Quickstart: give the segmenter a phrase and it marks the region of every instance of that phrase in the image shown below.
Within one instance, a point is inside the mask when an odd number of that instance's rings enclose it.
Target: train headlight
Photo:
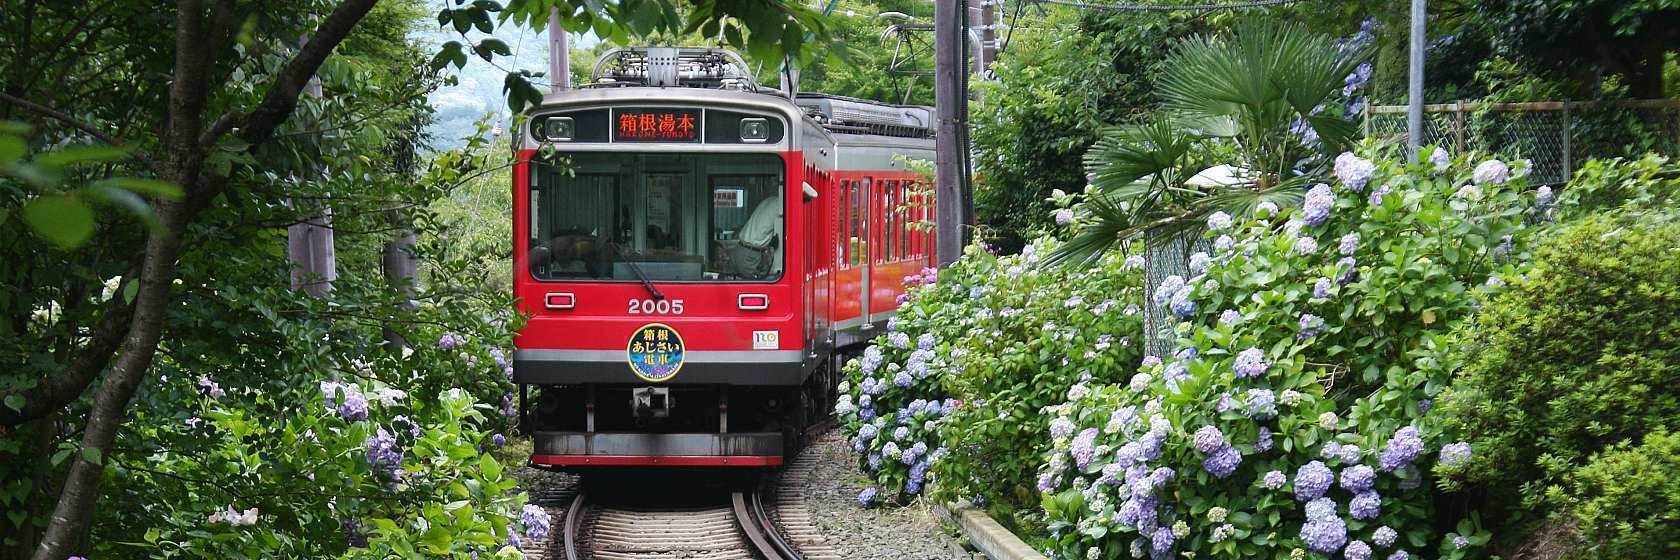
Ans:
[[[553,141],[570,141],[574,138],[575,132],[575,123],[573,118],[569,117],[551,117],[543,121],[542,131],[542,135],[545,139]]]
[[[745,118],[740,120],[740,135],[743,142],[763,142],[767,141],[770,133],[770,127],[767,120],[762,118]]]

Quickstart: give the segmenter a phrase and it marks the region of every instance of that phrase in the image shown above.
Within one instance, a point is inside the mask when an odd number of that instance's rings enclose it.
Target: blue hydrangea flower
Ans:
[[[1143,267],[1145,263],[1144,259],[1138,255],[1131,255],[1126,258],[1122,265],[1122,269],[1125,270],[1139,269]]]
[[[1321,277],[1314,284],[1311,297],[1319,299],[1325,299],[1331,296],[1332,282],[1328,277]]]
[[[1344,152],[1335,159],[1334,166],[1334,172],[1338,179],[1353,192],[1362,192],[1374,173],[1376,165],[1370,161],[1359,157],[1349,152]]]
[[[1251,378],[1258,377],[1264,374],[1269,366],[1264,360],[1264,352],[1257,348],[1249,348],[1238,353],[1233,363],[1233,370],[1238,378]]]
[[[1387,548],[1391,546],[1396,542],[1398,535],[1397,530],[1385,525],[1378,528],[1373,532],[1372,541],[1375,545],[1381,548]]]
[[[1232,218],[1228,213],[1221,211],[1216,211],[1208,216],[1207,221],[1207,227],[1211,230],[1222,230],[1232,226]]]
[[[1315,227],[1324,224],[1328,219],[1335,200],[1334,196],[1329,186],[1321,183],[1316,185],[1309,190],[1303,203],[1303,217],[1308,224]]]
[[[354,385],[343,385],[342,390],[342,398],[337,407],[337,412],[345,421],[356,421],[365,420],[368,416],[368,408],[369,404],[364,394]]]
[[[1340,240],[1338,246],[1338,252],[1343,255],[1352,255],[1357,251],[1360,239],[1360,235],[1356,232],[1344,235]]]
[[[1340,487],[1356,493],[1371,489],[1375,482],[1377,472],[1368,465],[1356,465],[1345,469],[1341,472]]]
[[[1352,518],[1358,520],[1367,520],[1374,519],[1381,514],[1381,497],[1375,490],[1366,490],[1357,494],[1350,503],[1349,510]]]
[[[1222,479],[1233,474],[1242,461],[1241,453],[1232,446],[1226,445],[1217,450],[1203,461],[1203,468],[1215,477]]]
[[[900,388],[908,388],[912,383],[914,379],[909,371],[900,371],[894,375],[892,384]]]
[[[1304,523],[1300,532],[1300,537],[1310,550],[1323,554],[1333,554],[1342,548],[1347,539],[1347,530],[1345,522],[1338,517],[1333,516],[1324,520]]]
[[[1451,159],[1446,150],[1439,147],[1434,147],[1429,155],[1428,160],[1434,171],[1439,172],[1445,171],[1450,165]]]
[[[1433,401],[1430,399],[1421,399],[1417,405],[1419,414],[1427,414],[1432,409]]]
[[[1254,207],[1256,215],[1260,217],[1269,217],[1277,213],[1278,207],[1276,204],[1270,201],[1263,201]]]
[[[1472,174],[1472,179],[1476,185],[1487,184],[1502,184],[1510,179],[1510,171],[1507,165],[1496,159],[1489,159],[1477,165]]]
[[[1192,298],[1196,288],[1192,285],[1184,285],[1177,290],[1172,296],[1170,300],[1170,310],[1175,314],[1182,318],[1187,318],[1193,315],[1197,309],[1197,304]]]
[[[544,509],[537,505],[527,504],[523,506],[520,518],[521,525],[525,528],[525,533],[528,538],[537,539],[543,539],[547,537],[551,529],[551,517]]]
[[[1297,499],[1304,502],[1319,498],[1329,489],[1336,479],[1335,473],[1320,461],[1314,460],[1299,468],[1295,476],[1294,486]]]
[[[1542,208],[1549,207],[1555,200],[1555,195],[1553,189],[1549,186],[1541,186],[1536,192],[1536,205]]]
[[[1059,439],[1071,436],[1076,428],[1076,425],[1068,418],[1059,416],[1050,422],[1050,432],[1053,439]]]
[[[1261,453],[1268,451],[1273,446],[1273,435],[1269,428],[1263,426],[1258,429],[1257,441],[1254,445],[1254,452]]]
[[[1185,281],[1183,277],[1176,275],[1171,275],[1163,280],[1153,293],[1152,300],[1156,306],[1161,307],[1167,306],[1174,296],[1178,292],[1185,287]]]
[[[1219,235],[1214,241],[1212,245],[1215,250],[1220,252],[1227,251],[1234,246],[1235,239],[1228,235]]]
[[[1461,441],[1456,443],[1445,445],[1440,453],[1439,462],[1443,465],[1449,467],[1457,467],[1469,461],[1472,457],[1472,449],[1468,442]]]
[[[1141,368],[1151,368],[1162,363],[1162,361],[1159,357],[1152,355],[1147,355],[1142,358],[1140,365]]]
[[[1234,325],[1241,320],[1241,314],[1233,309],[1226,309],[1221,314],[1218,321],[1223,325],[1229,326]]]
[[[1188,262],[1188,270],[1195,275],[1201,275],[1206,271],[1211,260],[1207,253],[1198,251],[1190,256]]]
[[[1356,463],[1362,458],[1362,449],[1357,444],[1348,444],[1341,447],[1337,455],[1344,463]]]
[[[1388,556],[1386,560],[1411,560],[1411,558],[1407,552],[1403,550],[1398,550]]]
[[[492,443],[497,446],[501,446],[506,444],[506,438],[501,434],[494,434],[491,439]]]
[[[1295,253],[1301,255],[1310,255],[1315,254],[1318,250],[1318,245],[1316,239],[1309,237],[1302,237],[1296,241],[1293,248]]]
[[[1371,547],[1363,541],[1355,541],[1348,544],[1345,548],[1344,553],[1346,560],[1369,560],[1372,553]]]
[[[877,497],[878,491],[876,487],[871,486],[866,488],[860,492],[857,498],[859,504],[862,507],[868,508],[873,506]]]
[[[1321,497],[1310,501],[1304,507],[1305,514],[1308,521],[1323,521],[1337,516],[1338,505],[1331,498],[1325,497]]]
[[[1197,430],[1194,434],[1193,441],[1195,448],[1202,453],[1206,454],[1210,454],[1224,447],[1226,443],[1224,436],[1219,428],[1211,425],[1206,425]]]
[[[1391,187],[1387,185],[1380,185],[1371,192],[1369,196],[1369,203],[1372,205],[1379,205],[1383,203],[1384,197],[1392,191]]]
[[[884,358],[880,349],[877,345],[871,345],[866,348],[860,361],[860,369],[865,375],[874,372],[884,362]]]
[[[909,427],[901,426],[895,429],[892,435],[894,440],[901,441],[906,440],[909,435]]]
[[[917,344],[917,348],[920,350],[927,351],[932,349],[936,342],[936,336],[932,333],[924,333],[918,337]]]
[[[1389,441],[1379,456],[1379,468],[1385,472],[1390,472],[1402,467],[1408,465],[1423,453],[1424,444],[1415,427],[1407,426],[1399,429]]]
[[[1199,355],[1199,350],[1194,347],[1185,347],[1175,353],[1175,358],[1182,361],[1187,361],[1196,359]]]
[[[1463,549],[1469,546],[1469,540],[1465,537],[1461,535],[1456,536],[1452,539],[1452,543],[1456,549]]]
[[[1276,415],[1275,396],[1274,392],[1269,389],[1249,389],[1245,399],[1246,411],[1251,418],[1260,419],[1267,419]]]
[[[1273,490],[1279,489],[1285,485],[1287,481],[1287,477],[1281,470],[1272,470],[1265,474],[1262,479],[1262,483],[1265,488]]]
[[[1344,257],[1339,259],[1336,266],[1338,270],[1343,271],[1336,281],[1341,285],[1346,285],[1358,279],[1357,261],[1352,257]]]
[[[901,332],[895,332],[888,335],[888,342],[893,346],[900,349],[908,349],[910,345],[910,342],[908,334]]]

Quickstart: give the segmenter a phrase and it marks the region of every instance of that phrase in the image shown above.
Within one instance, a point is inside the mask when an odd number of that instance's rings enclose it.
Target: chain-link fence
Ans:
[[[1498,103],[1460,102],[1425,106],[1423,144],[1445,148],[1458,155],[1473,150],[1532,160],[1535,181],[1547,184],[1562,184],[1585,159],[1636,155],[1648,152],[1680,155],[1680,100],[1643,100],[1635,101]],[[1406,105],[1369,106],[1364,115],[1365,136],[1383,142],[1405,144],[1407,128]]]
[[[1145,284],[1144,326],[1145,348],[1146,354],[1160,356],[1170,355],[1174,349],[1175,337],[1169,330],[1178,321],[1171,318],[1168,308],[1152,304],[1153,292],[1169,276],[1189,277],[1188,258],[1194,252],[1211,250],[1211,243],[1202,236],[1204,230],[1193,228],[1187,230],[1162,230],[1146,232],[1144,238]]]

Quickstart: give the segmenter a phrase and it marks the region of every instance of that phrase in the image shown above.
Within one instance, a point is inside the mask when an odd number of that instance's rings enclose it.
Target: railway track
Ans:
[[[734,491],[724,498],[672,507],[661,507],[616,503],[592,503],[590,493],[578,493],[567,508],[560,542],[564,560],[652,560],[675,559],[704,560],[804,560],[803,556],[784,539],[764,507],[760,492],[754,491]]]

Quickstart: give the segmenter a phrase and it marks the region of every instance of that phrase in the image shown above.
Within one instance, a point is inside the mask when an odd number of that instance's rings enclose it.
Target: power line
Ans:
[[[1169,11],[1209,11],[1225,9],[1243,9],[1292,4],[1303,0],[1254,0],[1217,4],[1171,5],[1119,4],[1094,4],[1071,0],[1030,0],[1030,1],[1078,8],[1124,12]]]

